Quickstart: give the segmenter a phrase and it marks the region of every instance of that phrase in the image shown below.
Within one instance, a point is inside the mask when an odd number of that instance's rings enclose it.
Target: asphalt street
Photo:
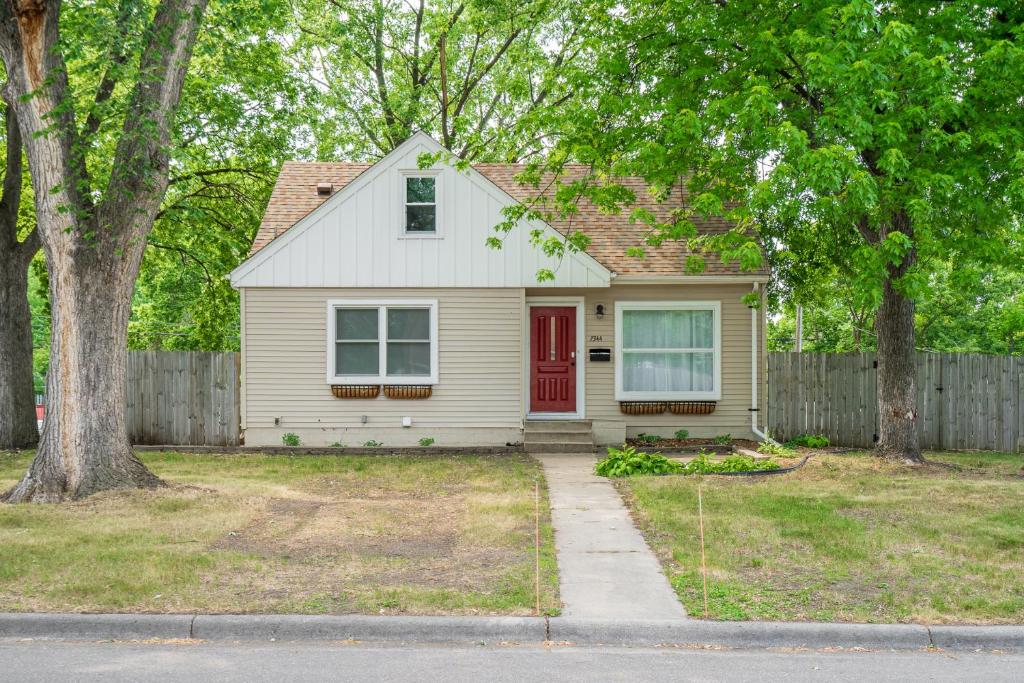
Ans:
[[[198,642],[98,643],[8,640],[0,642],[0,681],[244,681],[248,683],[267,681],[516,681],[766,681],[785,680],[789,683],[805,681],[1020,681],[1024,665],[1024,655],[926,652],[821,652],[652,648],[587,648],[567,646],[483,646],[475,647],[379,646],[351,643],[218,643]]]

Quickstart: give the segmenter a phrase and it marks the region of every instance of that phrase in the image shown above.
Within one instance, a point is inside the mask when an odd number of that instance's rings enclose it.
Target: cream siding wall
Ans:
[[[624,432],[631,437],[641,431],[669,436],[679,428],[687,428],[693,436],[711,436],[728,432],[737,438],[752,438],[750,413],[751,401],[751,311],[740,299],[752,290],[750,283],[741,284],[615,285],[606,289],[560,289],[555,292],[528,288],[527,297],[556,295],[585,296],[585,349],[583,353],[585,366],[586,418],[594,421],[595,438],[601,443],[620,441]],[[616,301],[637,301],[720,301],[722,313],[722,395],[715,412],[709,415],[624,415],[614,394],[614,321]],[[588,348],[613,349],[612,362],[589,362]],[[598,321],[595,312],[597,303],[604,304],[605,315]],[[759,387],[759,403],[765,394],[763,380]],[[764,377],[763,359],[757,375]],[[599,336],[602,341],[591,341],[592,336]],[[763,337],[758,340],[763,347]]]
[[[304,445],[361,445],[371,438],[392,446],[415,444],[422,436],[436,439],[438,445],[501,444],[522,439],[521,356],[523,289],[429,289],[247,288],[243,290],[243,420],[246,445],[280,445],[283,433],[298,433]],[[438,300],[439,342],[439,381],[431,398],[424,400],[390,400],[382,395],[374,400],[336,399],[326,382],[326,301],[337,298],[421,298]],[[401,428],[402,416],[413,417],[413,428]]]
[[[242,421],[247,445],[279,445],[284,432],[297,433],[305,445],[360,445],[372,439],[394,446],[415,444],[421,437],[435,438],[438,445],[489,445],[520,441],[526,401],[523,392],[528,371],[522,340],[527,337],[525,303],[527,296],[584,296],[584,331],[585,417],[593,421],[597,443],[613,443],[640,432],[668,434],[685,427],[696,437],[726,433],[751,439],[751,312],[741,300],[752,288],[747,284],[616,285],[600,289],[442,288],[243,288]],[[722,313],[722,397],[713,415],[676,416],[669,413],[650,416],[622,415],[614,395],[614,361],[606,363],[589,363],[587,349],[597,347],[614,348],[615,301],[638,301],[720,301]],[[335,298],[421,298],[438,300],[439,327],[439,383],[428,400],[354,400],[334,398],[326,382],[326,301]],[[763,430],[766,390],[765,321],[763,311],[759,316],[759,400]],[[594,313],[598,303],[605,304],[605,316],[599,321]],[[413,428],[401,428],[404,415],[413,418]]]

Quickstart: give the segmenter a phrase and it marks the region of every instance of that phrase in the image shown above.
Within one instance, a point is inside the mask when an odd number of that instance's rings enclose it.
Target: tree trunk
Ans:
[[[889,276],[884,283],[882,299],[875,321],[877,334],[879,439],[875,451],[881,457],[915,463],[923,462],[917,429],[915,338],[914,318],[915,302],[899,291],[894,283],[908,272],[915,260],[915,253],[911,250],[897,266],[889,268]],[[912,237],[912,227],[908,215],[897,214],[893,229]]]
[[[0,274],[0,449],[26,449],[35,447],[39,438],[35,410],[33,371],[33,345],[30,309],[28,299],[28,266],[32,256],[17,252],[11,255],[2,257],[3,268]]]
[[[94,127],[78,129],[59,33],[60,0],[0,0],[0,51],[6,68],[8,101],[14,105],[33,181],[37,222],[49,272],[52,315],[51,366],[48,381],[48,412],[36,457],[24,478],[5,497],[8,502],[55,502],[117,487],[155,487],[161,483],[134,455],[127,437],[124,404],[127,347],[126,332],[134,286],[146,241],[167,187],[174,114],[207,0],[160,0],[150,23],[105,191],[92,187],[85,152],[93,145]],[[95,104],[108,100],[120,74],[95,94]]]
[[[126,332],[138,258],[133,254],[117,255],[98,249],[91,254],[74,258],[48,258],[52,314],[51,359],[47,385],[48,412],[37,454],[23,480],[4,496],[7,502],[53,502],[84,497],[101,490],[128,487],[155,487],[162,484],[134,455],[127,434],[125,414],[126,353]]]

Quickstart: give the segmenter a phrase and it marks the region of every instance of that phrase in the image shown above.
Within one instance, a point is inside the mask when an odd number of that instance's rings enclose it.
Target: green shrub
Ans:
[[[428,447],[434,444],[435,440],[429,437],[424,437],[419,439],[419,445],[423,447]]]
[[[301,443],[300,437],[294,433],[285,433],[282,437],[282,441],[285,446],[296,447],[300,445]]]
[[[620,449],[609,446],[607,457],[595,464],[595,471],[598,475],[608,477],[621,477],[639,474],[665,474],[681,472],[682,467],[681,463],[669,459],[658,453],[651,454],[637,451],[634,447],[624,446]]]
[[[675,438],[679,440],[684,440],[689,437],[689,433],[687,429],[680,429],[675,432]]]
[[[731,434],[722,434],[714,437],[713,442],[719,445],[725,445],[730,444],[732,440]]]
[[[653,434],[639,433],[636,438],[640,441],[647,443],[656,443],[662,440],[663,437]]]
[[[822,435],[802,434],[787,442],[787,445],[791,447],[803,447],[815,449],[828,447],[830,443],[829,439]]]
[[[342,443],[337,441],[332,443],[330,446],[332,448],[339,448],[343,447]]]
[[[383,445],[382,443],[374,440],[369,440],[362,445],[367,448],[374,448],[379,447]]]
[[[792,448],[769,441],[765,441],[760,443],[757,449],[760,453],[771,456],[780,457],[793,457],[797,454]]]
[[[770,460],[756,460],[749,456],[742,456],[738,455],[730,456],[720,461],[714,461],[709,458],[707,453],[701,452],[694,459],[683,465],[682,474],[710,474],[740,472],[775,470],[781,468],[778,464]]]
[[[702,452],[686,464],[669,459],[658,453],[651,454],[638,451],[633,447],[625,446],[621,449],[608,447],[608,456],[595,465],[595,470],[598,475],[608,477],[621,477],[644,474],[649,475],[678,474],[714,474],[740,472],[778,470],[781,466],[771,460],[756,460],[752,457],[735,455],[719,461],[712,461],[706,452]]]

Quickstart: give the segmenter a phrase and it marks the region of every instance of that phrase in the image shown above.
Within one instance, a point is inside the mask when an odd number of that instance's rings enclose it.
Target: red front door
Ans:
[[[545,412],[576,413],[576,307],[541,307],[535,306],[530,308],[530,412],[536,413]]]

